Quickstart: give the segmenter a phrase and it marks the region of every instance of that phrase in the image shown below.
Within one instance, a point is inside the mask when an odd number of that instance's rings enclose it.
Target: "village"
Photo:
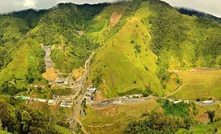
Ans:
[[[142,102],[147,101],[153,99],[157,100],[158,99],[166,99],[170,102],[176,104],[183,102],[187,104],[191,103],[189,102],[193,102],[197,105],[202,106],[209,106],[218,104],[218,101],[216,100],[206,100],[202,101],[192,100],[185,100],[168,98],[151,96],[145,97],[144,97],[140,94],[131,95],[108,99],[103,101],[96,101],[95,98],[95,94],[100,92],[97,88],[92,85],[90,85],[86,90],[86,91],[84,98],[85,102],[86,100],[86,105],[91,105],[92,107],[99,108],[108,106],[112,105],[129,104]],[[28,105],[29,102],[38,102],[47,104],[50,106],[55,106],[59,105],[60,107],[67,108],[71,108],[76,102],[76,100],[70,99],[69,98],[71,97],[65,96],[61,96],[53,95],[53,99],[49,99],[33,98],[25,96],[15,96],[16,100],[17,99],[25,100],[27,105]]]
[[[51,84],[57,85],[63,88],[72,88],[76,87],[77,91],[74,95],[67,96],[63,96],[53,95],[51,99],[33,98],[25,96],[17,96],[14,98],[25,100],[27,105],[32,101],[34,102],[38,102],[47,104],[51,106],[55,106],[59,105],[61,107],[66,108],[70,108],[80,100],[75,98],[80,98],[86,102],[86,105],[90,105],[96,108],[97,107],[103,107],[111,105],[128,104],[142,102],[152,99],[156,100],[161,98],[169,100],[169,102],[176,104],[181,102],[188,103],[193,102],[198,105],[203,106],[207,106],[214,105],[218,103],[218,101],[214,100],[194,101],[196,100],[185,100],[169,98],[168,96],[164,97],[159,97],[151,96],[145,97],[141,94],[137,94],[108,99],[101,101],[97,101],[95,95],[97,94],[101,94],[99,90],[95,87],[91,85],[85,89],[84,84],[86,75],[90,72],[89,71],[87,67],[89,60],[85,62],[85,74],[84,74],[76,80],[71,79],[71,73],[62,73],[58,72],[61,76],[55,77],[57,78],[53,81],[49,81],[49,85],[53,85]],[[45,60],[46,68],[54,68],[54,64],[50,57],[51,52],[51,48],[49,46],[46,46],[42,47],[43,51],[44,49],[46,54],[44,60]],[[36,88],[45,88],[45,85],[35,84],[29,85],[32,86]]]
[[[26,96],[16,96],[13,98],[20,99],[26,101],[27,106],[30,101],[34,102],[38,102],[43,103],[54,106],[56,105],[60,105],[58,106],[66,108],[71,108],[73,105],[75,101],[73,101],[75,100],[70,98],[73,96],[63,96],[53,95],[53,99],[49,99],[35,98],[30,97]],[[84,97],[84,98],[86,101],[88,105],[90,103],[93,102],[94,96],[97,90],[97,88],[96,88],[91,85],[87,88],[86,93]],[[36,84],[35,86],[37,86]]]

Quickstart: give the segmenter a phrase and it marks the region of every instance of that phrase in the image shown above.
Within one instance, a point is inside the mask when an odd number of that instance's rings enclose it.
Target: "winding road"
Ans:
[[[69,122],[71,126],[71,129],[75,130],[77,126],[77,122],[79,125],[80,123],[81,129],[85,134],[87,134],[87,132],[82,124],[78,118],[78,116],[80,112],[81,109],[82,111],[82,107],[81,104],[84,99],[84,97],[86,93],[85,85],[86,83],[86,79],[89,73],[90,65],[90,61],[92,57],[94,54],[93,52],[87,60],[86,59],[84,70],[84,74],[79,78],[75,81],[75,85],[77,82],[79,86],[78,92],[72,97],[77,99],[75,100],[77,101],[74,101],[75,104],[73,117],[71,117],[70,122]]]

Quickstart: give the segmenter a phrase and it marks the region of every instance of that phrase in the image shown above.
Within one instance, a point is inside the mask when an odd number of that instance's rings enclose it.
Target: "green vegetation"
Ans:
[[[219,122],[210,123],[212,124],[204,125],[202,124],[196,127],[192,130],[189,132],[194,134],[207,133],[220,133],[221,131],[220,132],[221,128],[221,121],[217,121]]]
[[[57,125],[54,127],[60,132],[58,133],[67,134],[71,133],[70,130],[70,129]]]
[[[166,3],[156,0],[135,0],[113,4],[83,5],[75,5],[70,3],[64,4],[60,4],[56,7],[48,10],[42,10],[38,11],[32,10],[27,10],[0,16],[2,28],[0,29],[2,34],[0,40],[1,44],[0,51],[2,54],[0,66],[2,71],[0,73],[0,85],[16,79],[25,80],[23,85],[33,83],[45,83],[45,80],[41,78],[41,73],[45,71],[43,59],[44,54],[40,47],[44,45],[52,47],[51,59],[55,62],[55,67],[61,72],[70,72],[74,69],[83,66],[85,61],[93,51],[96,51],[96,55],[93,60],[89,81],[101,89],[102,93],[107,97],[119,96],[133,93],[136,88],[138,94],[145,92],[145,87],[149,87],[154,95],[162,96],[172,91],[183,83],[177,74],[169,72],[168,70],[180,69],[184,70],[197,67],[203,67],[220,68],[221,64],[220,43],[219,39],[221,32],[220,24],[213,20],[208,18],[191,17],[181,14]],[[6,77],[6,72],[11,72]],[[17,68],[18,63],[20,64]]]
[[[135,121],[128,124],[124,131],[125,134],[134,134],[149,133],[166,134],[174,133],[176,131],[180,128],[183,128],[188,129],[189,127],[189,123],[184,121],[184,119],[183,118],[171,115],[167,115],[154,113],[151,113],[147,118],[141,121]]]
[[[149,86],[153,93],[153,94],[161,96],[173,91],[182,84],[182,80],[174,73],[169,72],[168,70],[185,70],[193,68],[205,67],[220,68],[220,42],[218,38],[221,32],[220,24],[211,19],[186,16],[181,14],[166,3],[156,0],[149,0],[141,1],[137,0],[135,1],[118,3],[106,8],[97,16],[93,19],[92,23],[94,26],[97,21],[104,23],[94,30],[92,27],[88,34],[94,38],[93,42],[101,44],[93,61],[90,77],[91,82],[102,90],[103,95],[110,97],[124,95],[135,89],[141,90],[141,92],[145,90],[145,86]],[[112,26],[110,21],[114,12],[122,15],[122,16],[115,26]]]
[[[130,134],[137,133],[146,133],[144,132],[151,133],[174,133],[181,128],[188,130],[189,130],[191,125],[193,125],[194,121],[193,118],[190,118],[190,114],[189,109],[195,105],[186,104],[183,102],[176,104],[168,101],[170,100],[159,99],[158,102],[164,110],[164,113],[157,113],[153,112],[149,114],[147,113],[143,113],[142,117],[145,119],[139,120],[137,122],[137,120],[130,122],[124,130],[124,133],[132,133]]]
[[[6,67],[8,63],[12,61],[12,59],[13,51],[14,53],[19,45],[18,43],[24,35],[29,29],[27,25],[24,21],[20,19],[7,16],[0,16],[0,27],[1,25],[0,32],[0,54],[1,52],[0,59],[1,59],[0,66],[0,70],[1,70],[5,67]]]
[[[186,71],[195,68],[210,68],[221,69],[221,25],[212,19],[194,16],[192,17],[181,14],[166,3],[159,0],[134,0],[132,1],[125,1],[113,4],[77,5],[71,3],[59,4],[52,9],[36,11],[31,9],[4,15],[0,15],[0,93],[5,95],[0,97],[0,104],[1,108],[0,113],[0,130],[4,130],[12,133],[57,133],[62,132],[69,133],[69,125],[65,122],[64,109],[60,109],[57,115],[43,113],[50,113],[51,109],[46,105],[40,105],[41,109],[31,107],[32,104],[25,106],[23,101],[17,101],[15,98],[7,96],[24,95],[50,99],[54,94],[59,95],[67,95],[71,93],[71,89],[53,89],[47,85],[47,81],[41,75],[45,72],[44,53],[43,46],[50,46],[52,50],[51,57],[55,65],[55,69],[63,73],[70,73],[72,70],[83,67],[86,60],[92,52],[96,52],[91,62],[90,71],[87,83],[92,84],[99,89],[104,97],[109,98],[134,94],[142,94],[146,96],[152,95],[157,96],[164,96],[174,92],[170,97],[195,100],[221,99],[221,75],[219,70],[215,70],[209,71],[205,70]],[[91,133],[104,133],[108,132],[115,133],[143,133],[147,132],[152,133],[203,133],[208,132],[215,133],[219,133],[220,125],[220,106],[210,107],[206,110],[193,104],[186,104],[183,102],[176,104],[163,100],[152,100],[142,103],[126,105],[116,105],[106,108],[94,109],[91,107],[86,107],[84,100],[82,104],[86,109],[87,116],[81,117],[82,124]],[[205,115],[208,125],[202,125],[199,120],[204,116]],[[45,88],[34,88],[33,84],[45,85]],[[82,133],[79,124],[76,131]],[[176,89],[180,91],[175,92]]]
[[[60,119],[59,120],[59,116],[54,117],[50,111],[49,113],[49,109],[45,104],[40,111],[40,109],[35,109],[25,106],[25,102],[14,99],[14,102],[16,102],[16,103],[12,103],[13,98],[5,97],[3,101],[2,97],[4,96],[0,96],[1,97],[0,102],[1,109],[0,114],[1,114],[0,121],[0,129],[2,130],[6,130],[7,132],[16,133],[60,133],[54,128],[61,128],[66,129],[64,128],[69,126],[65,125],[67,126],[60,126],[58,125],[65,121]],[[16,107],[14,106],[12,105],[16,105]],[[43,113],[48,113],[46,114]]]
[[[220,82],[221,78],[221,71],[217,70],[212,71],[208,70],[198,70],[194,71],[183,71],[177,72],[177,73],[184,83],[186,83],[179,91],[172,96],[170,96],[179,99],[179,98],[186,99],[195,100],[198,98],[201,100],[207,100],[211,98],[215,98],[219,100],[221,99],[221,93],[220,95],[221,90],[221,86]]]
[[[148,47],[151,38],[148,30],[144,24],[142,24],[140,17],[149,17],[150,13],[147,7],[142,7],[141,9],[137,10],[140,6],[139,3],[126,3],[122,4],[117,4],[123,7],[120,9],[124,11],[117,11],[122,14],[123,14],[124,18],[127,18],[127,23],[122,17],[119,21],[107,34],[113,36],[110,39],[107,35],[107,40],[104,44],[98,51],[93,61],[92,66],[92,70],[90,74],[93,84],[97,84],[103,93],[107,97],[111,97],[125,94],[130,92],[130,90],[139,89],[139,93],[145,90],[145,86],[150,86],[154,94],[162,95],[163,93],[161,90],[162,88],[158,79],[155,74],[156,70],[156,65],[155,63],[157,59],[156,55],[153,54]],[[113,8],[109,9],[109,7],[102,12],[102,14],[109,14],[109,18],[111,17]],[[130,14],[123,13],[130,7],[133,9]],[[119,28],[118,25],[122,25],[123,21],[125,23],[119,31],[114,31]],[[101,19],[100,15],[95,19]],[[132,38],[135,42],[130,42]],[[112,35],[114,32],[117,34]],[[132,6],[134,4],[137,6]],[[144,16],[139,16],[142,14]],[[96,81],[99,80],[99,82]]]
[[[86,116],[80,116],[82,124],[83,122],[84,127],[88,132],[96,134],[105,133],[115,134],[118,133],[123,133],[124,129],[127,125],[127,124],[133,120],[142,118],[142,113],[146,113],[150,114],[153,111],[157,113],[163,112],[159,104],[154,100],[150,100],[150,101],[143,102],[135,104],[127,105],[118,105],[107,107],[96,109],[93,108],[89,106],[85,110],[87,114]]]
[[[30,40],[27,41],[25,45],[21,46],[20,48],[13,57],[14,57],[12,61],[0,72],[0,85],[2,85],[5,83],[9,83],[9,81],[15,81],[20,80],[20,82],[14,84],[20,84],[17,86],[27,86],[28,83],[46,83],[44,79],[41,76],[41,72],[42,74],[45,70],[45,67],[43,59],[44,55],[44,53],[43,51],[37,43],[30,39]]]
[[[181,102],[177,104],[172,104],[174,103],[169,102],[169,100],[158,100],[158,101],[161,105],[161,107],[165,110],[165,114],[170,115],[175,115],[180,117],[184,117],[188,116],[189,112],[189,109],[190,105],[188,104],[183,103],[185,102]]]
[[[54,48],[51,55],[52,59],[55,63],[56,68],[63,72],[70,72],[74,69],[83,66],[85,61],[97,46],[89,42],[85,35],[85,31],[93,18],[105,7],[109,4],[87,5],[75,5],[70,3],[68,4],[59,4],[58,7],[47,10],[36,11],[31,9],[12,13],[0,16],[0,26],[1,24],[0,33],[0,51],[1,55],[0,70],[0,86],[4,85],[1,90],[6,87],[10,87],[6,84],[14,83],[15,90],[13,94],[18,93],[20,89],[27,88],[27,84],[46,84],[46,81],[41,77],[45,70],[44,58],[45,52],[40,48],[44,45],[48,45]],[[9,90],[3,93],[12,92]]]

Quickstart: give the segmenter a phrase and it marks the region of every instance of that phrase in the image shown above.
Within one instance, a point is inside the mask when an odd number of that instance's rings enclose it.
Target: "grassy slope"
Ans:
[[[182,78],[183,83],[188,83],[183,87],[182,87],[180,91],[179,91],[174,95],[173,96],[177,98],[190,99],[196,100],[198,98],[203,98],[207,99],[212,98],[221,99],[221,83],[220,85],[221,79],[221,71],[202,71],[192,72],[182,71],[184,72],[180,72],[176,73]]]
[[[131,93],[141,93],[144,86],[151,86],[150,88],[158,95],[166,94],[176,89],[179,85],[177,82],[179,76],[169,73],[167,70],[179,69],[184,70],[196,67],[208,67],[219,68],[221,64],[220,63],[220,42],[218,38],[221,32],[221,28],[219,24],[212,20],[182,15],[167,4],[159,1],[150,1],[146,2],[139,2],[141,1],[119,3],[118,5],[112,5],[104,10],[90,23],[93,24],[88,32],[94,38],[94,42],[101,44],[101,48],[97,52],[92,64],[92,69],[90,77],[91,81],[102,90],[103,94],[109,97]],[[122,17],[116,26],[110,28],[110,16],[115,12],[122,14]],[[137,46],[141,48],[140,54],[136,49]]]
[[[70,134],[71,132],[69,129],[61,126],[56,125],[55,128],[60,132],[58,133],[65,134]]]
[[[187,16],[181,14],[168,5],[161,2],[151,4],[150,8],[155,14],[150,17],[151,22],[152,26],[151,29],[152,37],[151,48],[159,57],[161,64],[157,64],[166,66],[167,69],[185,69],[195,67],[214,67],[218,68],[219,66],[218,60],[220,56],[220,40],[216,37],[220,36],[221,28],[219,24],[212,20],[204,18],[200,18]]]
[[[208,125],[200,125],[192,130],[191,131],[192,134],[208,133],[214,133],[216,129],[218,130],[217,133],[221,133],[220,129],[221,131],[221,121],[217,121],[219,122],[212,123]]]
[[[25,80],[24,84],[25,83],[27,83],[26,79],[28,78],[26,77],[31,77],[35,79],[36,81],[41,80],[41,76],[39,68],[40,65],[41,67],[43,63],[43,59],[44,53],[42,49],[41,51],[40,45],[36,44],[37,43],[32,40],[27,41],[27,44],[22,45],[19,50],[18,50],[16,55],[14,55],[13,61],[9,63],[0,73],[0,81],[1,79],[0,85],[4,84],[3,83],[14,79]]]
[[[162,92],[158,90],[161,89],[160,83],[155,75],[156,67],[155,61],[156,63],[157,58],[150,50],[148,46],[149,42],[150,42],[151,38],[146,26],[141,22],[141,19],[150,15],[148,8],[144,6],[135,12],[134,16],[128,19],[127,23],[113,36],[105,43],[97,53],[94,61],[92,65],[92,72],[91,70],[92,81],[97,78],[97,73],[102,74],[102,83],[100,86],[101,89],[104,89],[102,93],[107,93],[108,97],[112,97],[121,94],[123,94],[133,89],[138,89],[138,93],[142,93],[144,86],[150,86],[153,91],[157,94],[162,94]],[[140,53],[135,48],[136,44],[140,46]],[[109,10],[105,11],[109,13]],[[112,11],[109,15],[111,16]]]
[[[1,53],[0,58],[1,59],[0,66],[0,70],[4,68],[12,59],[13,52],[17,51],[18,43],[20,39],[24,36],[25,32],[29,29],[27,25],[24,21],[20,19],[7,16],[0,16],[0,55]]]
[[[139,118],[143,118],[140,116],[144,113],[151,113],[152,111],[157,112],[162,112],[162,110],[160,106],[156,101],[152,100],[144,102],[135,104],[125,105],[118,105],[107,108],[99,109],[93,109],[92,107],[88,107],[86,110],[87,116],[81,118],[83,124],[86,129],[87,130],[92,133],[96,134],[103,134],[108,132],[112,134],[121,133],[122,133],[127,124],[131,121]]]

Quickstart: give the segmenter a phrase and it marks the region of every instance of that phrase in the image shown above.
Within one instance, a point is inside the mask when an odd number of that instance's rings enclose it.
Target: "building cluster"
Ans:
[[[50,100],[46,99],[34,98],[23,96],[16,96],[15,98],[23,100],[26,100],[28,104],[30,101],[31,101],[43,103],[47,103],[49,105],[55,105],[53,106],[60,104],[59,106],[61,107],[70,108],[72,107],[73,103],[73,101],[69,100],[56,100],[48,99]]]
[[[97,90],[97,88],[96,88],[92,85],[90,85],[86,90],[86,94],[84,98],[86,101],[86,103],[88,103],[94,100],[95,94]]]

